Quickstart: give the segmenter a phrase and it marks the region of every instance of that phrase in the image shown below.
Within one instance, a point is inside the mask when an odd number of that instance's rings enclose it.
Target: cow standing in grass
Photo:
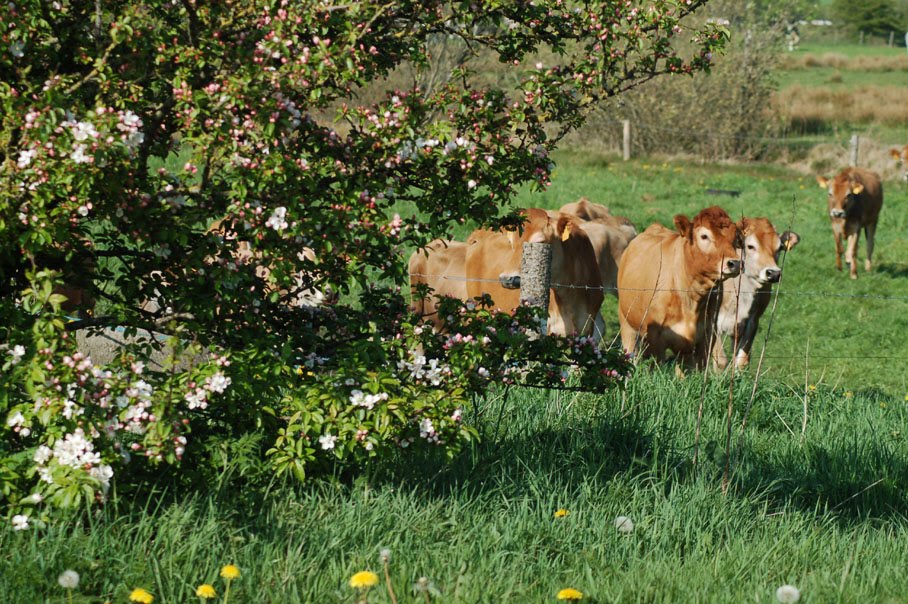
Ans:
[[[781,279],[782,271],[778,264],[779,255],[792,249],[801,240],[797,233],[785,231],[780,236],[767,218],[743,218],[737,224],[743,240],[741,255],[743,268],[738,277],[724,280],[715,293],[721,297],[716,324],[717,337],[713,339],[711,348],[713,361],[718,368],[725,368],[728,362],[724,349],[724,336],[733,341],[735,367],[742,368],[748,364],[751,351],[760,319],[769,305],[773,285]]]
[[[545,210],[532,208],[523,210],[525,218],[521,234],[515,231],[503,232],[477,230],[468,238],[465,259],[468,296],[473,297],[489,294],[497,307],[506,312],[512,312],[519,304],[519,290],[504,288],[499,282],[500,278],[516,277],[520,273],[524,242],[545,243],[552,245],[551,276],[552,285],[549,303],[548,332],[557,335],[588,335],[595,332],[602,333],[604,326],[599,312],[603,297],[595,254],[589,238],[574,215],[559,213],[551,214]]]
[[[713,336],[711,327],[715,321],[715,309],[708,309],[709,293],[721,280],[735,276],[742,270],[739,255],[740,235],[736,225],[722,208],[714,206],[700,211],[692,221],[682,214],[674,217],[676,232],[654,223],[633,240],[623,254],[618,271],[619,318],[623,346],[628,353],[637,353],[639,339],[642,346],[641,354],[663,361],[668,349],[672,350],[684,366],[697,363],[698,346]]]
[[[831,221],[835,243],[836,259],[836,268],[842,271],[843,238],[847,240],[845,259],[850,266],[850,278],[857,279],[857,267],[856,254],[861,228],[863,228],[867,239],[867,256],[865,262],[865,271],[871,271],[875,234],[880,211],[883,203],[883,192],[880,176],[875,172],[859,168],[847,167],[832,179],[821,176],[816,177],[819,185],[828,191],[828,210]]]

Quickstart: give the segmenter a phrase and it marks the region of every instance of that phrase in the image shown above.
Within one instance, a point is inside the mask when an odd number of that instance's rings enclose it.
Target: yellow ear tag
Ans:
[[[853,195],[858,195],[864,190],[864,186],[861,184],[857,184],[853,186],[852,191]]]
[[[565,241],[570,237],[572,228],[572,223],[568,222],[565,227],[562,234],[561,239],[563,241]]]
[[[790,239],[788,239],[785,244],[786,250],[786,251],[790,251],[792,247],[793,243],[794,242]]]

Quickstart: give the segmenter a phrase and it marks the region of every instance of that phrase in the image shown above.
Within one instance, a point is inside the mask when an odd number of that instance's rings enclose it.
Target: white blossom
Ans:
[[[52,456],[53,452],[50,448],[45,445],[40,445],[37,449],[34,455],[33,459],[37,464],[42,465],[46,464]]]
[[[6,352],[11,358],[12,364],[17,364],[25,354],[25,348],[21,345],[16,345]]]
[[[11,42],[9,46],[10,53],[16,58],[22,58],[24,55],[24,42],[20,40],[16,40]]]
[[[289,226],[285,218],[287,210],[286,207],[280,206],[274,210],[270,217],[264,225],[277,231],[281,231]]]
[[[210,391],[210,392],[223,393],[227,387],[231,384],[231,379],[220,372],[213,375],[206,380],[206,389]]]
[[[323,450],[331,450],[335,448],[335,444],[338,438],[336,435],[329,434],[331,433],[318,437],[318,441]]]
[[[77,144],[73,146],[73,150],[70,157],[74,162],[78,164],[83,163],[89,163],[91,160],[91,156],[86,154],[86,146],[82,144]]]
[[[27,167],[31,162],[37,154],[36,150],[32,149],[26,149],[19,152],[17,163],[17,167],[21,169]]]
[[[83,141],[89,138],[98,138],[99,134],[94,125],[89,122],[81,121],[71,125],[74,140],[79,141]]]
[[[12,521],[13,529],[17,531],[25,530],[29,528],[29,516],[22,514],[12,516]]]
[[[23,425],[25,422],[25,418],[22,413],[17,411],[7,419],[7,427],[15,427]]]

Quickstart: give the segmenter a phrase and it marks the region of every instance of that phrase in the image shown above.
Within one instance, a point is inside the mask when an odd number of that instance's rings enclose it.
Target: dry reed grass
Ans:
[[[850,149],[847,143],[840,144],[832,143],[819,143],[811,147],[803,159],[796,161],[786,162],[789,167],[805,174],[818,174],[830,176],[850,164]],[[895,145],[874,140],[869,138],[861,137],[859,147],[858,166],[878,172],[885,181],[902,181],[905,166],[895,161],[890,157],[889,152]]]
[[[782,70],[788,71],[805,70],[819,68],[831,68],[840,70],[866,72],[885,72],[908,71],[908,55],[884,56],[866,56],[852,57],[839,53],[830,52],[821,54],[783,55],[780,66]]]
[[[908,106],[905,88],[894,86],[875,86],[871,85],[842,90],[822,87],[808,87],[795,85],[778,92],[775,96],[773,102],[775,112],[797,130],[812,132],[823,130],[831,123],[875,123],[890,126],[900,126],[908,122]]]

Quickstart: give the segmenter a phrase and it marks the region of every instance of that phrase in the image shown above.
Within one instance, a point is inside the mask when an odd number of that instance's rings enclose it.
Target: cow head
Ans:
[[[829,216],[833,219],[844,219],[850,212],[855,203],[857,198],[864,191],[864,185],[856,179],[851,170],[847,169],[841,172],[831,179],[821,176],[816,176],[817,184],[828,191],[828,208]]]
[[[694,270],[711,279],[719,280],[735,276],[740,273],[742,266],[738,250],[741,246],[741,238],[737,227],[724,210],[717,206],[704,209],[696,215],[692,221],[683,215],[675,216],[674,223],[680,235],[686,240],[685,244],[693,261]]]
[[[761,284],[776,283],[781,279],[781,269],[777,263],[781,253],[790,250],[799,242],[800,238],[796,233],[787,230],[779,236],[772,224],[765,218],[742,218],[738,225],[743,241],[741,256],[744,266],[744,274]]]
[[[908,181],[908,145],[901,148],[894,148],[890,150],[890,156],[896,161],[898,166],[904,166],[903,179]]]

